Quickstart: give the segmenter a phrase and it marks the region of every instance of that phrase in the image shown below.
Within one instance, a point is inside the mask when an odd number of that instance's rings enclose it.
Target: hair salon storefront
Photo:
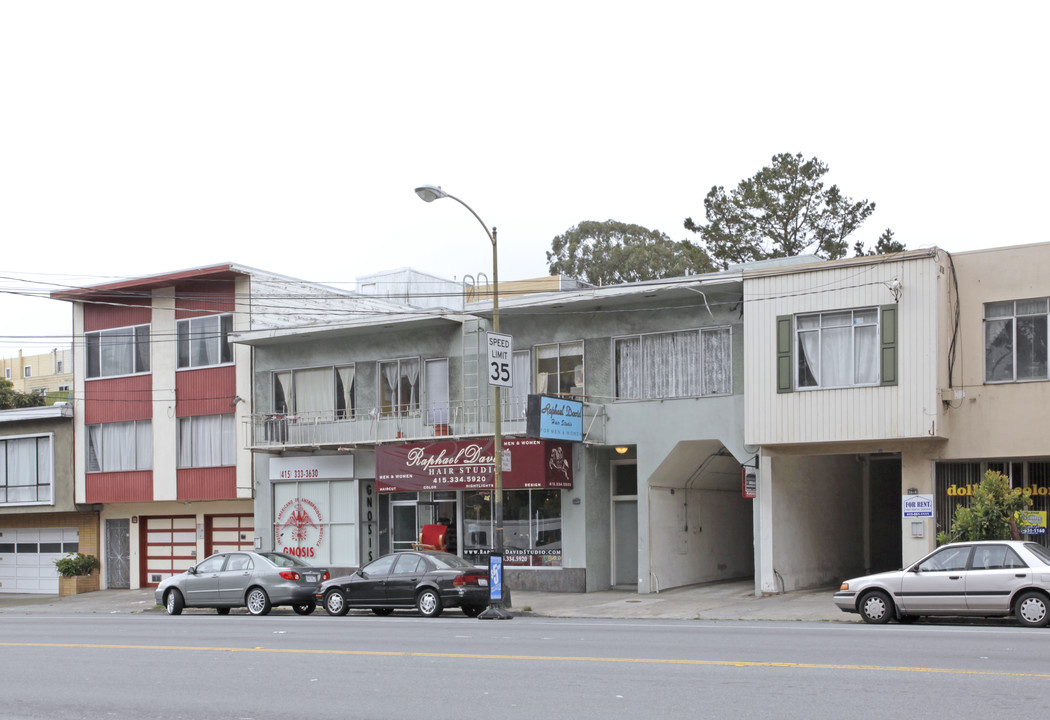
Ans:
[[[493,549],[496,527],[493,515],[494,473],[494,440],[482,439],[383,446],[375,448],[376,490],[379,496],[380,537],[388,542],[388,550],[411,549],[424,525],[448,525],[446,548],[477,564],[486,564]],[[562,493],[573,488],[572,452],[568,442],[517,438],[503,440],[503,497],[504,565],[522,567],[560,567],[562,562]]]

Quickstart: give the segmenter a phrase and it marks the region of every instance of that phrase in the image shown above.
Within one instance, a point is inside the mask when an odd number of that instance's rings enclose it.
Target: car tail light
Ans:
[[[458,575],[453,581],[453,586],[480,585],[479,581],[485,576],[477,575]]]
[[[280,577],[286,580],[295,581],[297,582],[301,580],[301,577],[298,572],[293,571],[289,570],[285,570],[280,572]]]
[[[327,580],[331,578],[331,576],[330,572],[326,571],[327,572],[324,572],[320,579],[322,582]]]

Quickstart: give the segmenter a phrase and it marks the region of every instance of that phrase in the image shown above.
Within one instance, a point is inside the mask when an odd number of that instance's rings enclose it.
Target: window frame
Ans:
[[[233,331],[233,312],[226,312],[181,319],[176,321],[176,370],[181,371],[224,366],[233,364],[235,360],[233,346],[228,337]],[[203,340],[207,341],[214,340],[217,345],[214,349],[217,362],[202,364],[194,363],[194,346]],[[197,330],[195,335],[194,325],[199,325],[214,318],[218,323],[218,331],[211,337],[208,330]]]
[[[733,329],[731,324],[718,325],[657,332],[615,336],[612,339],[612,349],[613,394],[616,401],[641,401],[704,397],[724,397],[733,395]],[[646,394],[645,379],[651,375],[646,365],[644,346],[647,338],[652,339],[663,336],[670,336],[696,332],[697,347],[696,368],[699,377],[700,393],[695,395],[691,394],[668,395]],[[728,390],[724,392],[708,392],[709,383],[704,372],[705,364],[704,337],[705,333],[722,333],[728,331],[728,359],[727,378]],[[640,353],[638,372],[639,377],[635,379],[644,393],[639,397],[622,397],[620,387],[620,364],[618,342],[637,340]]]
[[[538,393],[543,395],[582,400],[586,398],[586,347],[583,338],[574,340],[545,343],[539,343],[532,346],[532,361],[531,384],[536,388]],[[556,348],[556,354],[554,358],[557,362],[557,369],[555,375],[558,390],[554,392],[549,392],[549,372],[545,373],[547,382],[543,388],[539,382],[540,366],[541,361],[547,361],[553,358],[541,358],[543,348]],[[582,385],[575,384],[575,366],[570,370],[564,370],[561,365],[566,359],[579,356],[580,360],[579,366],[581,375]],[[574,375],[572,384],[567,386],[571,391],[562,391],[561,376],[571,371]],[[563,354],[562,347],[579,345],[579,355],[571,354]],[[570,388],[579,388],[579,393],[572,393]]]
[[[1050,346],[1050,298],[1044,297],[1027,298],[987,302],[983,304],[982,331],[982,358],[984,383],[989,385],[1046,381],[1050,379],[1050,347],[1044,347],[1042,362],[1044,372],[1040,375],[1034,375],[1019,377],[1019,321],[1024,318],[1043,318],[1043,334],[1042,339],[1044,346]],[[990,340],[989,336],[993,323],[1008,321],[1010,328],[1010,378],[994,379],[989,378],[990,367],[989,360]],[[1043,312],[1018,312],[1018,303],[1043,302]],[[1010,314],[988,315],[997,306],[1003,306],[1007,304],[1011,306]]]
[[[147,323],[92,331],[84,333],[85,353],[85,380],[94,380],[150,374],[151,370],[151,325]],[[117,337],[130,331],[131,372],[104,372],[103,364],[104,346],[103,337]],[[144,345],[145,353],[139,351]]]
[[[90,474],[103,473],[153,471],[152,420],[133,420],[110,423],[101,423],[85,425],[85,472]],[[105,456],[106,452],[104,436],[98,439],[103,440],[101,444],[101,453],[97,452],[98,448],[94,446],[95,441],[92,437],[92,428],[100,428],[118,425],[129,425],[133,427],[131,435],[134,439],[135,457],[135,467],[131,468],[106,469]],[[150,445],[148,449],[139,447],[139,440],[144,434],[150,438]],[[144,430],[140,434],[139,424],[149,425],[148,433]],[[94,464],[91,461],[92,449],[95,449],[96,460]],[[142,454],[149,460],[144,464],[139,460]],[[91,469],[96,464],[98,469]]]
[[[0,436],[0,507],[54,505],[55,499],[55,437],[54,433]],[[16,440],[36,440],[36,449],[34,459],[36,483],[11,485],[9,442]],[[35,488],[36,499],[13,501],[9,500],[12,487],[17,488]],[[49,467],[45,469],[46,481],[41,483],[41,465],[40,460],[42,451],[49,459]],[[42,488],[46,497],[41,500]],[[45,447],[41,448],[41,441],[45,442]]]
[[[217,467],[232,467],[236,465],[237,459],[236,424],[236,415],[232,413],[178,417],[176,423],[176,469],[206,468]],[[192,445],[195,435],[193,427],[195,423],[199,422],[204,418],[222,418],[219,422],[219,438],[220,444],[228,428],[231,432],[231,447],[220,447],[220,463],[195,464],[194,459],[196,454]],[[189,427],[189,441],[191,445],[186,452],[189,456],[189,462],[184,464],[183,460],[184,454],[183,442],[186,435],[185,426]],[[229,422],[230,428],[226,427]]]
[[[816,357],[818,364],[815,377],[815,384],[803,385],[800,377],[801,369],[801,357],[797,357],[792,369],[794,387],[796,391],[804,391],[872,387],[879,387],[882,383],[882,371],[880,353],[883,319],[879,306],[861,306],[852,308],[834,309],[794,314],[793,319],[792,345],[798,356],[802,355],[800,350],[802,333],[816,334],[818,338]],[[847,326],[850,330],[849,355],[848,362],[851,381],[843,384],[826,384],[822,383],[825,330],[832,331]],[[875,338],[871,348],[871,359],[875,373],[874,380],[866,382],[857,382],[857,329],[871,327],[875,329]],[[833,326],[824,326],[824,316],[841,315],[850,312],[852,321],[849,325]],[[799,320],[804,318],[817,318],[816,328],[799,328]],[[856,323],[857,313],[872,313],[875,317],[873,322]]]
[[[385,418],[404,417],[413,417],[419,415],[422,411],[422,390],[425,371],[423,361],[420,356],[407,356],[376,361],[376,380],[379,417]],[[408,364],[412,362],[417,364],[416,390],[415,403],[412,402],[411,393],[412,383],[408,385],[409,396],[407,402],[402,402],[402,395],[405,391],[401,382],[407,378],[402,369],[402,363]],[[386,379],[383,367],[397,363],[398,395],[396,401],[392,398],[388,403],[385,395]]]
[[[297,416],[303,413],[309,413],[323,415],[330,412],[332,420],[353,420],[357,413],[357,391],[358,385],[356,363],[351,363],[280,369],[270,371],[271,407],[273,415],[284,416]],[[297,398],[295,374],[318,370],[330,371],[331,408],[327,410],[300,410],[297,406]],[[349,394],[339,392],[340,370],[352,370],[351,387]],[[288,389],[282,388],[284,407],[278,407],[278,387],[279,377],[286,373],[291,381]],[[340,408],[340,401],[348,401],[350,406]]]

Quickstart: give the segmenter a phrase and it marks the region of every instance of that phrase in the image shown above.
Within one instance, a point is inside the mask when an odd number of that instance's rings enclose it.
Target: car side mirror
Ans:
[[[197,574],[197,570],[196,566],[190,566],[186,571],[188,575],[189,574],[193,575]]]
[[[359,570],[354,573],[363,579],[367,579],[367,574],[360,570]]]

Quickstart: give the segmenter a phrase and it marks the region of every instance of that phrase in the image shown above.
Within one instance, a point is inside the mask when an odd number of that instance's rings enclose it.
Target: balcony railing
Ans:
[[[342,447],[402,441],[406,442],[486,435],[494,433],[493,403],[490,398],[487,403],[458,403],[438,408],[423,408],[396,414],[373,410],[359,410],[351,416],[342,416],[333,412],[318,412],[289,414],[261,413],[246,417],[248,445],[250,449],[275,451],[299,448]],[[526,430],[524,403],[503,402],[502,407],[502,432],[506,435],[524,435]],[[585,404],[584,439],[596,440],[595,433],[604,435],[604,429],[594,418],[601,406]]]

